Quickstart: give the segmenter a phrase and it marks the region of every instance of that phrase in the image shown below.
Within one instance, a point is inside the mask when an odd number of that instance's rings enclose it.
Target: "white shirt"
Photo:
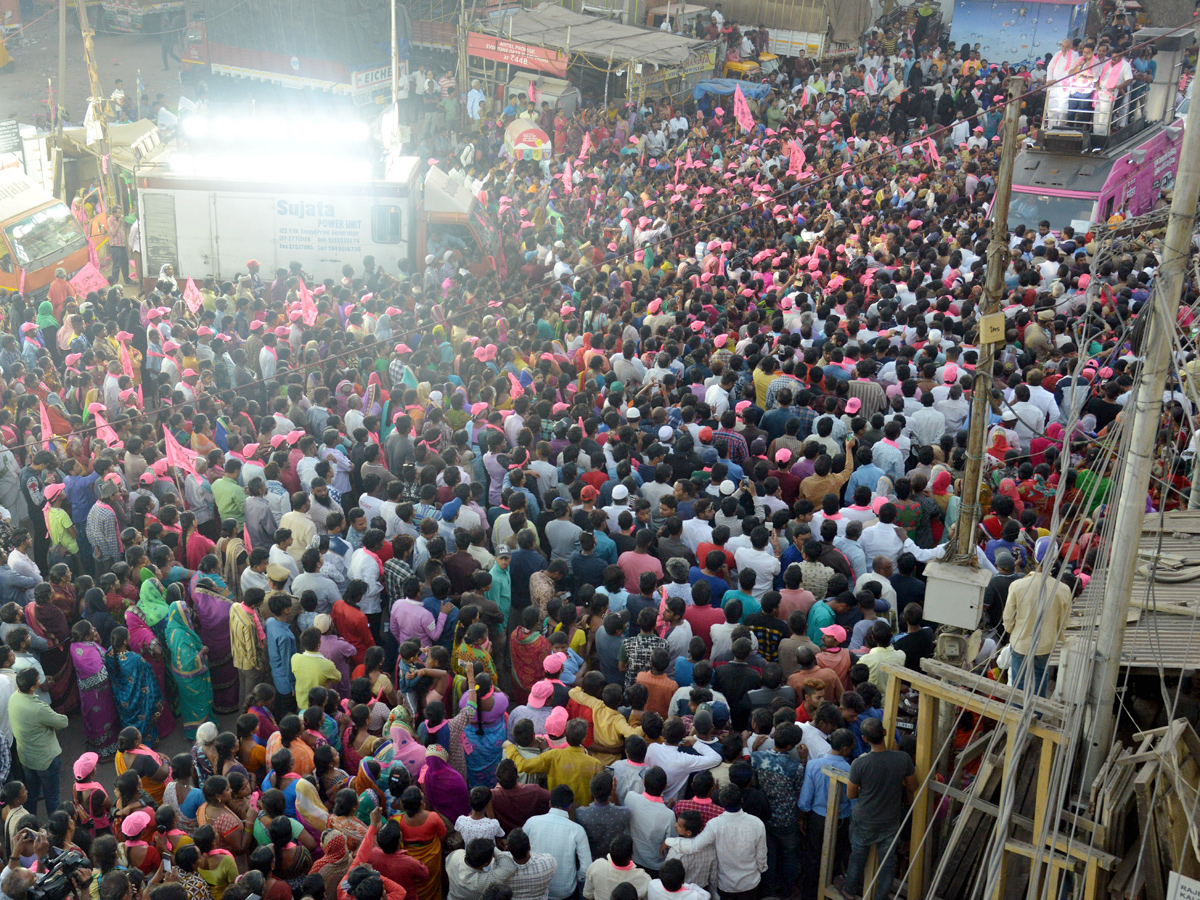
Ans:
[[[756,817],[740,810],[736,812],[727,811],[708,822],[701,833],[693,838],[669,837],[665,842],[668,847],[678,847],[683,853],[690,853],[714,845],[717,854],[720,874],[717,887],[720,891],[736,893],[753,890],[761,880],[761,875],[767,870],[766,851],[766,831],[764,823]]]
[[[698,518],[684,520],[681,537],[685,545],[695,554],[700,543],[711,542],[712,538],[712,528],[711,521]],[[704,560],[697,560],[703,566]]]
[[[752,596],[760,602],[763,595],[773,587],[774,577],[780,573],[781,565],[779,561],[769,549],[758,550],[751,548],[739,548],[734,553],[735,563],[739,572],[746,569],[750,569],[756,572],[756,580],[751,592]]]
[[[674,800],[683,788],[689,775],[695,772],[713,768],[721,763],[721,755],[705,744],[697,741],[691,749],[695,751],[697,755],[682,753],[680,747],[657,743],[649,745],[646,754],[645,761],[648,766],[658,766],[662,768],[667,777],[667,785],[662,795],[665,800]]]
[[[284,589],[289,591],[293,580],[299,575],[299,569],[295,560],[289,552],[280,548],[277,544],[273,544],[269,551],[268,564],[277,564],[288,570],[290,574]]]
[[[865,528],[858,542],[869,563],[877,556],[885,556],[895,562],[902,552],[912,552],[918,561],[923,562],[932,559],[940,559],[947,544],[928,550],[921,549],[909,538],[901,539],[894,524],[879,523]]]
[[[814,759],[828,755],[831,751],[831,747],[823,732],[809,721],[804,723],[797,723],[803,733],[802,742],[808,750],[808,759]]]
[[[366,582],[368,587],[366,593],[359,603],[359,610],[365,614],[373,614],[381,612],[381,602],[382,586],[380,582],[379,562],[364,548],[360,547],[353,552],[350,559],[348,570],[351,579],[358,579]]]
[[[713,417],[719,419],[729,408],[729,392],[719,384],[715,384],[706,391],[705,398],[705,403],[709,405],[713,413]]]

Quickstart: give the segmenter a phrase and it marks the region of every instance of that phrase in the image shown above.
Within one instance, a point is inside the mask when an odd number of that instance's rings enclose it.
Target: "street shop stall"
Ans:
[[[647,97],[686,96],[696,82],[711,75],[716,61],[715,44],[670,33],[575,12],[544,1],[533,9],[521,10],[492,23],[482,23],[476,27],[516,44],[549,52],[568,72],[553,74],[602,93],[607,100],[623,97],[633,102],[640,102]],[[544,64],[524,66],[545,71]]]

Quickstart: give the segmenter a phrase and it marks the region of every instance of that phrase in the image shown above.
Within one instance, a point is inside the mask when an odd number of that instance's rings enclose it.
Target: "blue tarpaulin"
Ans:
[[[767,84],[735,79],[715,78],[702,80],[695,85],[692,90],[694,100],[699,101],[706,94],[731,95],[735,92],[735,88],[740,86],[743,94],[747,99],[762,100],[771,91],[771,86]]]

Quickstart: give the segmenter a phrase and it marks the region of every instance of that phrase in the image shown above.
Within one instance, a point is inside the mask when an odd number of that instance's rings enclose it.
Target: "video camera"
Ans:
[[[74,876],[82,869],[90,869],[92,864],[88,857],[79,851],[71,850],[60,854],[41,877],[28,888],[27,900],[66,900],[79,887]]]

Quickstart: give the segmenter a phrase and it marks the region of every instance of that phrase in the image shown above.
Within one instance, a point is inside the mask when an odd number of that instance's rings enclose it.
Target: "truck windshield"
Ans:
[[[17,264],[23,269],[40,268],[44,264],[58,259],[86,246],[87,242],[81,227],[64,204],[57,203],[37,211],[5,228],[4,232]]]
[[[1079,198],[1061,197],[1014,191],[1012,195],[1008,223],[1010,231],[1023,224],[1030,230],[1036,230],[1037,225],[1044,220],[1049,221],[1051,230],[1056,232],[1067,226],[1074,227],[1076,231],[1085,230],[1092,223],[1095,200],[1091,198]]]

